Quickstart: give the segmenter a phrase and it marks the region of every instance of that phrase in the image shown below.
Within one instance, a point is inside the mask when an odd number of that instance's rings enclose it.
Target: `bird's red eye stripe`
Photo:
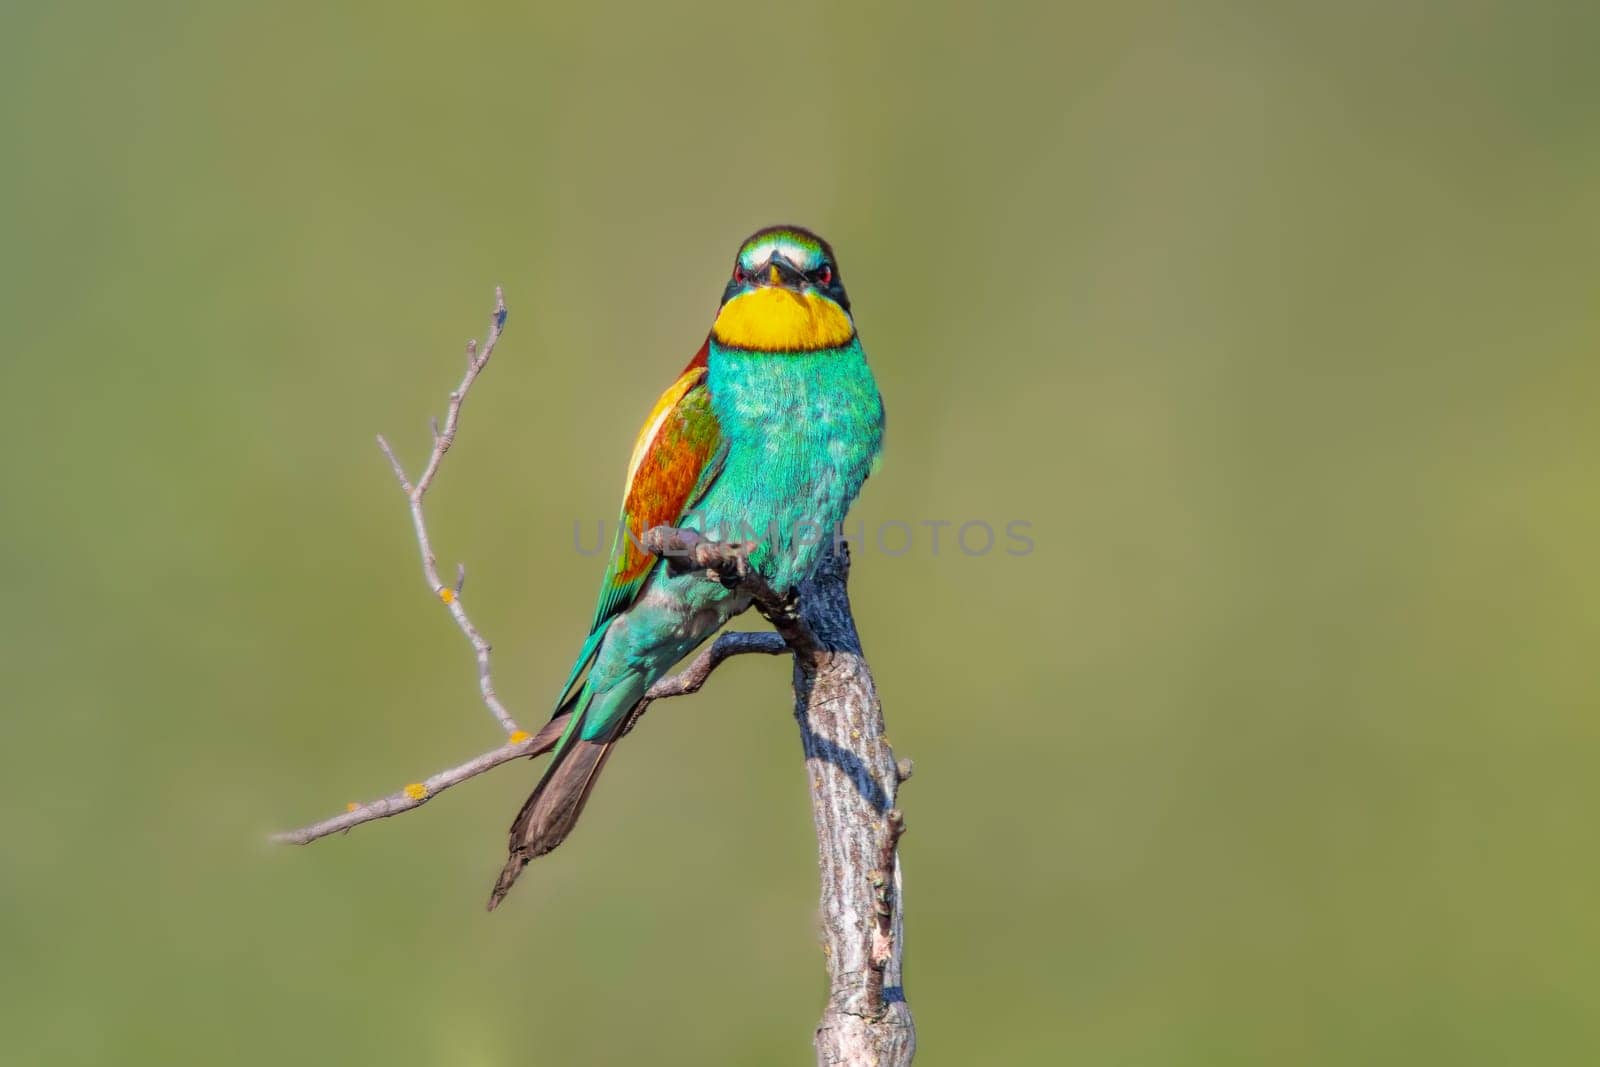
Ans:
[[[745,275],[744,271],[741,265],[736,265],[734,269],[733,276],[733,280],[740,282],[744,281]]]
[[[832,285],[833,273],[830,266],[823,266],[818,273],[818,280],[824,286]]]

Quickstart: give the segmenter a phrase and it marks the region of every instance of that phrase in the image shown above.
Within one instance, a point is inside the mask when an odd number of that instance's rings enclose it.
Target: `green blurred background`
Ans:
[[[906,790],[907,976],[926,1064],[1578,1064],[1600,1060],[1599,806],[1596,256],[1600,227],[1600,10],[1576,4],[1260,3],[978,6],[636,5],[8,4],[0,18],[0,391],[6,407],[1,538],[11,605],[0,622],[0,1061],[21,1064],[804,1064],[822,1000],[812,832],[783,665],[735,662],[699,698],[662,707],[627,743],[574,841],[533,870],[500,913],[481,910],[510,819],[538,768],[508,766],[412,814],[301,850],[270,850],[264,835],[382,793],[495,742],[462,640],[423,589],[402,504],[371,438],[384,430],[414,466],[499,282],[511,325],[432,499],[438,550],[470,565],[469,605],[498,647],[501,692],[528,724],[540,722],[588,620],[600,562],[572,556],[572,522],[613,516],[633,432],[706,329],[737,240],[768,221],[802,221],[834,240],[891,415],[887,456],[856,514],[881,521],[1031,521],[1032,556],[863,552],[853,590],[896,748],[919,766]]]

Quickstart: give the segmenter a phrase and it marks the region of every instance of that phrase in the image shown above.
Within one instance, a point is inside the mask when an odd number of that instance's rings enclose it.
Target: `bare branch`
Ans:
[[[462,380],[450,395],[445,421],[441,430],[437,419],[432,420],[433,447],[422,473],[414,485],[410,482],[401,463],[386,438],[377,436],[378,445],[388,460],[407,501],[420,553],[424,577],[429,589],[445,606],[471,645],[477,663],[480,694],[485,705],[508,735],[516,735],[521,729],[498,697],[493,683],[490,665],[491,645],[466,614],[461,596],[466,574],[464,565],[458,564],[457,581],[447,586],[440,577],[424,514],[424,497],[437,474],[445,454],[453,444],[459,423],[461,409],[471,387],[490,359],[508,318],[502,290],[497,287],[495,307],[481,349],[476,341],[469,341],[466,349],[467,367]]]
[[[553,749],[571,717],[565,714],[552,719],[536,734],[514,733],[508,743],[367,804],[350,803],[345,812],[302,828],[273,835],[271,841],[282,844],[303,844],[371,822],[413,810],[445,790],[518,758],[534,758]],[[748,654],[778,655],[788,650],[778,634],[732,632],[721,635],[680,673],[658,680],[645,694],[631,714],[624,731],[631,730],[653,702],[697,693],[717,668],[730,657]]]
[[[902,979],[903,941],[902,876],[896,848],[905,824],[895,804],[898,789],[911,768],[899,766],[884,734],[884,717],[855,627],[848,597],[849,554],[842,545],[823,558],[811,577],[801,585],[797,605],[814,645],[794,655],[795,717],[800,728],[818,847],[821,913],[830,993],[814,1042],[819,1065],[875,1064],[879,1067],[907,1067],[914,1056],[917,1038]]]
[[[270,838],[274,843],[303,845],[324,837],[351,829],[361,824],[404,813],[421,806],[440,792],[512,760],[537,755],[549,750],[558,740],[567,718],[563,716],[552,721],[536,735],[521,734],[518,740],[477,756],[466,762],[433,775],[419,782],[406,785],[402,790],[366,804],[350,803],[344,813],[295,830],[275,834]]]

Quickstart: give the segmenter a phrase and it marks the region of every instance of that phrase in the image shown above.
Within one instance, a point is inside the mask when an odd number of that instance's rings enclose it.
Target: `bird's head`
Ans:
[[[802,352],[836,348],[849,344],[855,333],[848,299],[840,278],[837,262],[828,243],[810,231],[794,226],[774,226],[758,231],[743,242],[737,254],[712,333],[717,342],[725,347],[767,352]]]

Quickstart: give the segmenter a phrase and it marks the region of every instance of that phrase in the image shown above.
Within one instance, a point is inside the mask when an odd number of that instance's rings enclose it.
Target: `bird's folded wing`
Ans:
[[[702,346],[676,381],[661,395],[639,435],[631,457],[619,525],[601,587],[588,641],[563,690],[568,696],[597,647],[601,633],[610,620],[633,604],[657,560],[638,546],[644,532],[658,525],[675,525],[703,495],[720,470],[724,454],[722,435],[711,406],[707,378],[708,342]]]

